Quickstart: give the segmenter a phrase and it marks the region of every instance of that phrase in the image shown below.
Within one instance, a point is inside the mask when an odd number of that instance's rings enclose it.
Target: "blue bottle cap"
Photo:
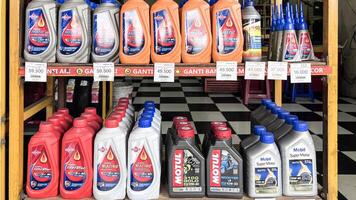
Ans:
[[[147,128],[151,127],[152,119],[144,117],[142,118],[140,118],[138,125],[138,127],[143,128]]]
[[[285,120],[288,115],[289,117],[290,113],[289,112],[283,109],[282,110],[278,112],[278,118],[281,119]]]
[[[269,111],[270,110],[274,107],[276,106],[276,104],[272,102],[268,103],[267,102],[266,107]]]
[[[286,17],[285,21],[284,30],[295,30],[294,28],[294,24],[291,17],[290,5],[291,4],[287,3],[286,8]]]
[[[293,124],[293,130],[299,132],[303,132],[308,131],[308,124],[306,122],[302,121],[294,121]]]
[[[281,3],[280,5],[280,9],[277,23],[277,31],[283,31],[284,29],[285,20],[284,19],[283,7]]]
[[[293,24],[295,24],[294,15],[293,7],[291,3],[290,5],[290,9],[289,7],[290,11],[291,19]]]
[[[153,108],[145,108],[143,112],[143,114],[146,113],[151,114],[153,117],[155,113],[155,109]]]
[[[63,5],[62,4],[66,1],[64,0],[56,0],[57,4]]]
[[[146,111],[150,111],[155,112],[155,107],[153,106],[145,106],[143,111],[145,112]]]
[[[209,0],[209,5],[212,6],[219,0]]]
[[[295,16],[294,14],[295,18],[294,16],[295,21],[294,22],[296,31],[297,30],[299,30],[299,22],[300,24],[299,19],[298,4],[296,4],[295,7]]]
[[[155,106],[155,102],[153,101],[145,101],[144,105],[145,107],[148,106]]]
[[[143,112],[141,116],[141,118],[153,118],[154,114],[151,112]]]
[[[293,125],[294,121],[298,121],[298,117],[295,115],[290,115],[286,116],[285,120],[287,124],[292,125]]]
[[[266,128],[264,126],[260,125],[255,125],[254,128],[254,134],[258,136],[260,136],[266,133]]]
[[[111,0],[102,0],[99,2],[104,3],[115,3]]]
[[[308,24],[305,22],[304,18],[303,7],[301,2],[300,7],[300,12],[299,25],[298,29],[301,30],[308,30]]]
[[[243,7],[244,6],[245,7],[250,6],[254,6],[254,4],[253,0],[245,0],[244,3]]]
[[[267,103],[272,103],[271,99],[262,99],[261,102],[262,105],[266,106]]]
[[[266,133],[260,136],[260,142],[267,144],[273,144],[274,142],[274,135],[270,132],[266,132]]]
[[[277,114],[277,116],[279,112],[282,111],[282,108],[278,106],[274,106],[276,107],[273,107],[271,111],[272,111],[272,114]]]

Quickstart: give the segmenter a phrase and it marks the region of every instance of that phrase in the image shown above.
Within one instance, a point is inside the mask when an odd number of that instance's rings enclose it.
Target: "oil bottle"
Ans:
[[[277,142],[286,135],[292,130],[294,121],[298,121],[298,117],[295,115],[288,115],[285,119],[285,123],[278,129],[274,132],[275,138],[275,139]]]
[[[308,26],[304,19],[304,16],[302,2],[300,5],[300,14],[298,30],[297,35],[298,33],[298,38],[300,50],[300,54],[301,60],[308,60],[315,59],[313,46],[310,35],[308,30]],[[296,15],[298,15],[297,9],[296,11]]]
[[[282,48],[283,46],[282,54],[282,58],[281,56],[282,61],[292,62],[296,61],[300,61],[299,43],[298,42],[296,33],[290,10],[290,5],[291,4],[287,3],[286,8],[286,19],[284,27]]]

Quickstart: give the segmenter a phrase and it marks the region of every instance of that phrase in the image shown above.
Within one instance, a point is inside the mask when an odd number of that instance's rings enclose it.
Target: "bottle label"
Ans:
[[[176,39],[172,21],[171,20],[167,11],[166,10],[162,10],[153,13],[154,36],[154,50],[156,54],[160,55],[164,55],[170,53],[174,48],[176,44]]]
[[[26,38],[26,45],[28,53],[35,55],[40,54],[47,50],[48,47],[51,39],[50,34],[46,20],[42,9],[35,9],[29,11],[29,15],[27,25],[28,31],[27,36],[28,34],[28,38]]]
[[[100,86],[100,82],[98,81],[94,81],[92,85],[91,96],[91,103],[96,104],[100,103],[99,102],[99,98]]]
[[[136,11],[137,10],[131,10],[123,13],[123,18],[122,16],[123,24],[123,53],[127,55],[133,55],[137,54],[142,51],[145,44],[145,41],[143,29],[140,18]]]
[[[309,59],[312,52],[312,46],[310,36],[307,32],[304,32],[300,34],[300,42],[299,40],[300,45],[301,59],[306,60],[304,59]]]
[[[75,79],[69,79],[68,82],[66,89],[66,102],[69,103],[73,103],[74,95],[75,83]]]
[[[240,42],[238,32],[235,24],[229,9],[225,9],[225,10],[218,11],[216,14],[217,27],[216,28],[217,34],[216,32],[217,39],[216,37],[217,44],[216,48],[218,53],[223,54],[228,54],[234,51],[238,46]]]
[[[142,191],[146,189],[152,184],[154,177],[154,173],[153,164],[150,157],[145,148],[143,144],[141,148],[136,148],[132,151],[136,152],[137,156],[134,163],[131,164],[130,169],[130,186],[133,191]]]
[[[261,156],[255,160],[255,191],[258,194],[269,194],[278,193],[279,191],[278,184],[278,170],[277,163],[273,156],[270,153],[266,153]]]
[[[192,54],[192,55],[200,53],[206,49],[208,44],[208,35],[207,28],[204,23],[200,11],[197,9],[193,9],[195,10],[190,10],[186,12],[185,30],[186,34],[185,43],[185,50],[188,54]]]
[[[260,19],[244,19],[243,22],[244,45],[244,47],[243,58],[250,58],[261,57],[262,55],[261,27],[261,23]]]
[[[175,150],[173,157],[172,164],[172,182],[173,189],[172,187],[173,192],[202,192],[201,168],[201,164],[200,160],[195,157],[189,150],[184,150],[178,149],[180,150]]]
[[[84,158],[82,153],[82,149],[80,148],[79,144],[74,142],[75,143],[69,143],[65,144],[64,149],[65,153],[64,154],[64,179],[63,186],[65,190],[67,190],[71,191],[76,190],[82,187],[85,183],[87,178],[88,172],[87,166],[85,164]]]
[[[211,157],[209,161],[210,169],[209,175],[210,183],[210,192],[231,192],[235,193],[240,192],[239,175],[238,162],[232,157],[228,151],[224,150],[214,149],[212,152]]]
[[[30,180],[30,185],[31,189],[36,190],[41,190],[47,187],[50,183],[52,179],[52,169],[50,164],[49,161],[45,147],[43,145],[40,145],[33,147],[31,151]]]
[[[104,12],[96,13],[93,18],[93,51],[96,55],[103,56],[109,54],[113,49],[115,45],[115,34],[114,25],[112,22],[109,11]]]
[[[284,60],[293,60],[296,56],[298,52],[298,42],[295,33],[287,32],[285,40],[286,41],[285,46],[286,44],[286,51],[284,56]]]
[[[101,160],[100,161],[97,165],[97,189],[101,191],[109,191],[116,187],[120,180],[120,166],[119,162],[115,153],[112,149],[111,145],[107,145],[103,144],[104,145],[98,145],[100,146],[97,150],[98,160]]]
[[[83,30],[77,14],[71,10],[66,10],[68,11],[63,11],[60,16],[61,18],[60,30],[59,30],[61,35],[59,36],[61,37],[59,47],[60,53],[64,55],[69,55],[73,54],[79,50],[81,48],[83,40]]]

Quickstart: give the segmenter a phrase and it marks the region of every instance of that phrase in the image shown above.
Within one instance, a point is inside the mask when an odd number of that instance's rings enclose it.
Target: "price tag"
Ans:
[[[47,63],[33,62],[26,62],[25,65],[25,82],[47,82]]]
[[[311,83],[311,64],[309,63],[291,63],[290,65],[290,69],[291,83]]]
[[[237,81],[237,62],[233,61],[217,61],[216,66],[216,80],[221,81]]]
[[[175,64],[173,63],[154,63],[154,82],[174,82],[175,70]]]
[[[267,73],[268,71],[267,78],[270,80],[287,80],[288,67],[288,63],[286,62],[276,62],[270,61],[268,62],[268,66]]]
[[[94,75],[94,81],[114,81],[114,75],[115,71],[114,64],[113,62],[101,62],[99,63],[93,63]]]
[[[248,80],[264,80],[265,78],[265,62],[246,62],[245,65],[245,79]]]

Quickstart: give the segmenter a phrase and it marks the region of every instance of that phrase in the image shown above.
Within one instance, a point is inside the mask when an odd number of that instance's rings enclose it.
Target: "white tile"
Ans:
[[[338,180],[339,185],[338,189],[346,198],[352,200],[350,199],[355,199],[356,183],[356,175],[339,175],[339,182]]]
[[[199,83],[199,80],[198,80],[194,78],[190,79],[181,79],[179,80],[181,84],[182,83]]]
[[[183,97],[185,96],[183,92],[169,91],[161,91],[160,96],[163,97]]]
[[[153,78],[146,78],[142,80],[142,83],[153,83]]]
[[[168,128],[172,127],[172,123],[174,122],[171,121],[162,121],[161,124],[161,128],[162,134],[167,134],[167,132]]]
[[[315,112],[316,114],[322,117],[323,117],[323,112]]]
[[[297,97],[296,99],[296,103],[303,104],[322,104],[322,102],[316,99],[313,100],[315,101],[311,101],[310,98]]]
[[[233,134],[232,137],[232,143],[233,145],[237,145],[241,143],[241,140],[239,136],[235,134]]]
[[[180,112],[189,111],[189,108],[187,104],[166,104],[162,103],[161,105],[160,103],[160,111],[166,112],[164,111],[174,112],[172,111],[176,112]]]
[[[136,83],[133,83],[134,88],[135,87],[138,87],[142,84],[138,82],[134,82]]]
[[[338,112],[338,121],[341,122],[356,122],[356,117],[353,116],[344,112]]]
[[[349,157],[354,161],[356,162],[356,152],[354,151],[342,151],[342,153],[343,153]]]
[[[356,104],[338,104],[338,108],[340,111],[347,112],[356,112]]]
[[[179,83],[173,82],[175,83],[162,83],[160,84],[162,88],[163,87],[181,87],[181,84]]]
[[[192,117],[194,121],[199,122],[203,122],[220,121],[226,121],[225,117],[223,116],[221,112],[191,112]]]
[[[203,92],[203,88],[201,87],[182,87],[182,90],[185,92]]]
[[[314,142],[315,150],[318,151],[323,151],[323,141],[320,137],[316,135],[312,135],[312,138]]]
[[[350,98],[343,97],[339,98],[350,103],[356,104],[356,99]]]
[[[340,126],[338,126],[338,134],[341,135],[352,135],[355,134],[350,131]]]
[[[234,122],[236,121],[232,122],[230,121],[229,123],[230,125],[236,133],[238,135],[249,135],[250,133],[250,126],[251,126],[250,122]]]
[[[161,103],[160,102],[160,98],[158,97],[135,97],[134,100],[133,104],[142,104],[146,101],[153,101],[157,104]]]
[[[221,94],[213,93],[209,93],[209,96],[212,97],[234,97],[234,95],[232,94]]]
[[[307,122],[309,126],[309,130],[318,135],[322,135],[323,133],[323,122],[321,121],[310,121],[308,122]]]
[[[216,105],[219,109],[221,111],[227,111],[244,112],[248,112],[249,110],[246,106],[242,104],[226,103],[217,103]]]
[[[138,91],[141,92],[160,92],[160,87],[139,87]]]
[[[308,109],[301,105],[297,104],[291,104],[285,103],[287,104],[283,104],[282,107],[286,110],[290,112],[309,112],[312,111]]]
[[[210,97],[186,97],[186,99],[187,103],[194,104],[212,104],[214,103]]]

